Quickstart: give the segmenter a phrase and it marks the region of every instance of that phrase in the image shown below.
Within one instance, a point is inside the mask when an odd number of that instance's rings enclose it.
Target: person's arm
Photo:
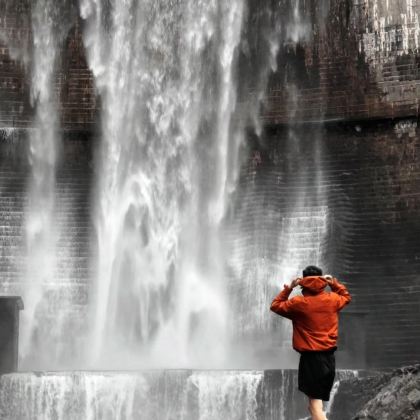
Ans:
[[[329,285],[332,291],[332,292],[336,294],[338,298],[337,300],[338,304],[338,310],[340,310],[351,301],[351,296],[346,287],[335,278],[331,276],[327,276],[323,277],[325,278]]]
[[[274,299],[269,309],[277,314],[285,317],[291,319],[294,307],[294,299],[288,300],[289,296],[294,288],[298,283],[299,279],[295,279],[290,286],[284,284],[284,288]]]

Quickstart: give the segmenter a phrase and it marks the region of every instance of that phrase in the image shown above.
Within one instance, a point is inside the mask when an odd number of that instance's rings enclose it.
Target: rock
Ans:
[[[418,389],[413,389],[408,395],[408,400],[412,403],[415,408],[420,408],[420,390]]]
[[[362,372],[360,377],[340,381],[340,386],[332,404],[329,420],[351,420],[363,406],[376,395],[377,395],[384,386],[389,382],[391,375],[383,372],[372,372],[364,373]]]
[[[332,407],[330,420],[415,420],[420,419],[420,364],[399,369],[389,373],[378,373],[372,376],[363,377],[351,380],[342,381],[337,395]]]

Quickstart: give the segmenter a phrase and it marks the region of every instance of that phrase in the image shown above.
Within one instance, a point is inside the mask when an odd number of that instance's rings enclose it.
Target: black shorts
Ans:
[[[320,399],[324,401],[329,401],[331,390],[334,382],[335,374],[335,358],[334,353],[335,349],[327,351],[314,351],[302,352],[300,357],[298,377],[298,389],[312,399]]]

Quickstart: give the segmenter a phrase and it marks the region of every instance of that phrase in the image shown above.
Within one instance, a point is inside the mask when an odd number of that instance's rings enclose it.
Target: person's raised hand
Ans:
[[[291,282],[290,286],[292,289],[298,285],[301,279],[302,278],[296,278]]]
[[[330,286],[333,282],[333,277],[330,275],[326,275],[322,276],[326,281]]]

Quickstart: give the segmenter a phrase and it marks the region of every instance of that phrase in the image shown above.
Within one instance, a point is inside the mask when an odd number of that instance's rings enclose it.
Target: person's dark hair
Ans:
[[[322,274],[322,269],[316,266],[307,266],[303,271],[303,277],[312,276],[321,276]]]

